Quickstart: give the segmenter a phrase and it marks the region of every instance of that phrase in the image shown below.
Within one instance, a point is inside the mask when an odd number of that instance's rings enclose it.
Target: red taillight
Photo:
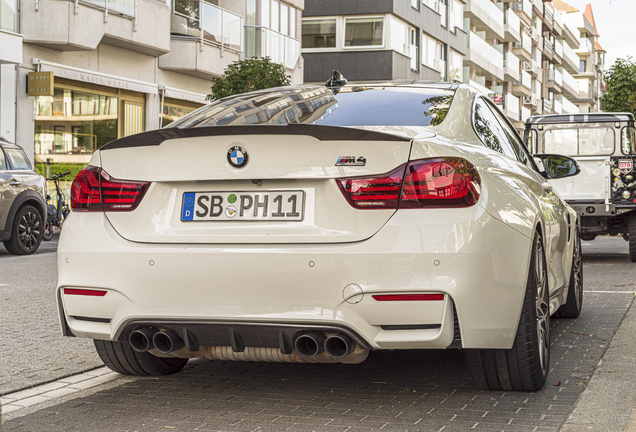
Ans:
[[[352,206],[356,208],[369,208],[396,209],[401,188],[405,165],[403,165],[389,173],[377,176],[336,179],[342,192]]]
[[[74,211],[133,211],[139,204],[150,184],[149,182],[141,182],[121,181],[113,178],[105,171],[101,168],[93,166],[88,166],[79,172],[72,184],[71,191],[71,206]]]
[[[64,294],[67,295],[73,295],[96,296],[105,296],[107,292],[108,291],[102,290],[81,289],[65,288],[64,289]]]
[[[396,294],[392,295],[371,295],[377,301],[440,301],[444,300],[444,294]]]
[[[411,208],[433,208],[466,207],[476,204],[480,194],[480,177],[475,167],[465,159],[453,157],[424,159],[410,162],[406,167],[402,165],[392,172],[378,176],[347,178],[337,179],[337,183],[345,197],[353,207],[361,209],[377,208],[382,209]]]
[[[468,207],[477,203],[480,193],[480,177],[475,167],[469,162],[461,158],[437,158],[413,161],[407,166],[399,208],[446,207]]]

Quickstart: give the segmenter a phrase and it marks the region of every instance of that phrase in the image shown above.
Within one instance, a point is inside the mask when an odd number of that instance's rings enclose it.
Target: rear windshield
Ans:
[[[325,87],[304,86],[291,89],[279,89],[235,96],[211,103],[170,124],[168,128],[185,128],[227,125],[263,124],[285,125],[291,123],[336,126],[427,126],[440,124],[446,116],[454,95],[454,90],[431,88],[407,87],[347,87],[337,94]]]
[[[550,153],[561,154],[569,156],[604,155],[611,155],[614,151],[615,137],[613,128],[607,127],[599,127],[597,128],[583,128],[561,129],[548,130],[544,134],[544,153]]]

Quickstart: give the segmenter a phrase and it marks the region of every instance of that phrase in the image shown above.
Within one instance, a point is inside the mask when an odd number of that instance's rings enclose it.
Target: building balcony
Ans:
[[[553,101],[549,99],[543,99],[543,110],[544,114],[548,114],[552,113],[553,109]]]
[[[532,110],[537,110],[539,100],[538,99],[535,94],[531,94],[530,96],[524,96],[523,99],[523,105],[527,108],[531,109]]]
[[[561,40],[557,39],[555,40],[554,49],[554,60],[560,65],[562,64],[564,52],[563,43]]]
[[[554,101],[553,108],[555,114],[562,114],[563,112],[562,108],[562,104],[559,100],[555,99]]]
[[[504,80],[503,61],[503,54],[484,40],[478,37],[474,32],[470,31],[468,35],[468,51],[464,61],[464,66],[468,66],[481,71],[482,75],[486,76],[489,80]]]
[[[579,42],[578,37],[581,34],[576,25],[572,23],[571,19],[563,12],[557,12],[561,15],[563,22],[563,30],[562,35],[565,42],[568,45],[573,49],[575,49],[579,46]]]
[[[158,66],[160,69],[172,71],[199,78],[208,79],[222,76],[224,70],[230,63],[240,60],[240,53],[224,50],[219,46],[207,43],[197,38],[181,38],[173,37],[171,41],[171,48],[170,52],[158,58]]]
[[[61,51],[93,51],[102,43],[153,56],[159,56],[170,51],[170,10],[166,4],[152,0],[121,1],[113,0],[78,1],[54,0],[23,0],[21,8],[29,11],[29,19],[22,19],[21,30],[24,35],[24,42]]]
[[[578,114],[579,112],[579,108],[569,100],[567,98],[563,97],[561,101],[562,103],[562,109],[564,114]]]
[[[533,10],[533,12],[543,20],[544,6],[543,0],[532,0]]]
[[[518,97],[529,96],[532,94],[531,85],[532,77],[525,71],[521,71],[520,75],[522,80],[519,82],[515,82],[511,84],[511,93]]]
[[[270,57],[274,62],[283,64],[287,69],[294,69],[299,62],[301,51],[301,45],[300,41],[270,29],[262,27],[258,27],[246,26],[245,30],[246,38],[245,58],[258,57],[256,58]],[[407,58],[409,62],[412,60]]]
[[[523,70],[532,76],[532,77],[537,78],[540,67],[539,69],[537,62],[533,60],[529,60],[531,61],[524,61],[523,64]]]
[[[554,54],[554,50],[553,45],[549,38],[545,37],[543,39],[543,54],[549,61],[553,60]]]
[[[520,116],[520,121],[524,123],[528,120],[527,119],[531,116],[531,110],[524,106],[521,107]]]
[[[506,81],[514,82],[518,82],[520,79],[520,62],[519,58],[509,51],[506,51],[504,58],[504,77]]]
[[[503,107],[500,106],[507,117],[512,121],[519,119],[520,115],[520,99],[514,95],[509,93],[505,93],[503,101]]]
[[[464,8],[464,18],[470,18],[470,25],[480,32],[482,31],[486,32],[486,39],[495,39],[504,40],[504,14],[496,5],[489,0],[469,0]]]
[[[513,10],[524,23],[528,26],[530,26],[532,21],[532,4],[531,0],[524,0],[518,1],[513,2]]]
[[[7,31],[0,30],[0,44],[3,48],[0,52],[0,64],[20,64],[22,61],[22,50],[23,36],[19,34]]]
[[[525,32],[521,32],[521,43],[516,42],[512,44],[511,52],[521,59],[528,61],[532,60],[532,44],[530,36]]]
[[[578,73],[579,69],[579,62],[580,60],[578,56],[571,47],[567,44],[563,44],[563,60],[562,65],[571,73]]]
[[[562,73],[555,69],[549,69],[548,72],[548,83],[547,81],[548,88],[552,90],[557,93],[561,93],[563,85],[563,77]]]
[[[521,22],[519,18],[512,9],[506,10],[504,28],[505,35],[504,42],[521,42]]]
[[[562,68],[563,80],[563,90],[566,96],[571,99],[579,99],[579,82],[566,70]]]
[[[545,29],[550,30],[548,31],[553,31],[554,27],[554,11],[547,3],[543,3],[544,14],[543,24]]]

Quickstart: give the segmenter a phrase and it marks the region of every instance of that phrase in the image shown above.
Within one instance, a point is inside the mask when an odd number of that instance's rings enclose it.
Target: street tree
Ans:
[[[230,64],[224,71],[223,77],[212,79],[211,95],[210,93],[205,100],[212,101],[233,95],[257,90],[290,85],[291,81],[290,76],[286,73],[283,65],[272,61],[268,56],[261,59],[253,58],[236,61]]]
[[[607,84],[607,90],[601,98],[601,107],[604,112],[630,112],[636,116],[636,64],[630,56],[624,59],[617,59],[613,66],[605,73]]]

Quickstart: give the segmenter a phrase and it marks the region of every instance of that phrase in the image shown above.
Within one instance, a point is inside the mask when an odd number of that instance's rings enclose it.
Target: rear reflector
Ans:
[[[477,203],[481,192],[480,177],[475,167],[465,159],[453,157],[414,160],[406,166],[402,165],[390,173],[369,177],[357,177],[337,179],[337,184],[348,201],[354,208],[363,209],[432,208],[447,208],[468,207]]]
[[[71,206],[74,211],[132,211],[138,206],[150,184],[149,182],[141,182],[123,181],[114,179],[105,171],[101,168],[89,165],[80,172],[75,179],[71,187]]]
[[[372,295],[373,298],[378,301],[444,301],[444,294],[396,294],[394,295]]]
[[[102,290],[96,290],[82,289],[64,288],[64,294],[67,295],[73,295],[96,296],[105,296],[107,292],[108,291]]]

